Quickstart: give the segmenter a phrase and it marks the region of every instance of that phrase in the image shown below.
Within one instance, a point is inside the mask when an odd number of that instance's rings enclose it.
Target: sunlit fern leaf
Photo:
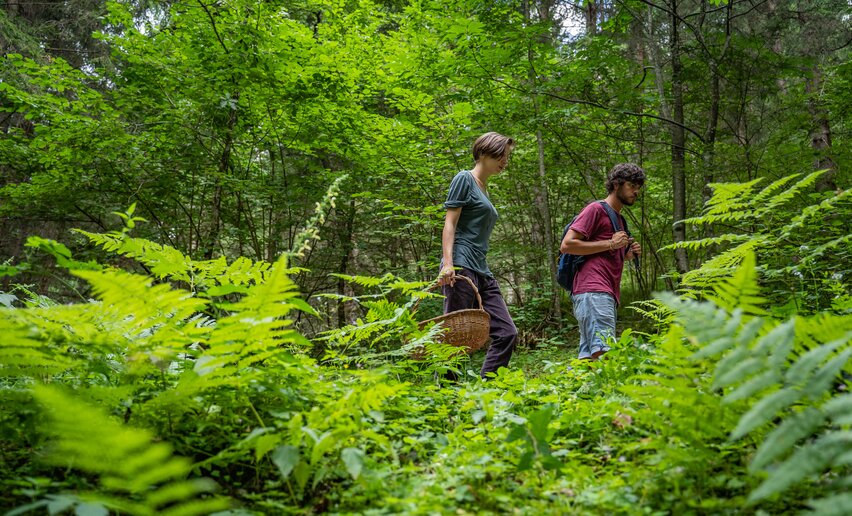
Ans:
[[[97,501],[110,508],[124,513],[140,515],[179,514],[189,515],[204,514],[227,508],[229,500],[219,497],[198,498],[216,487],[212,481],[200,478],[187,479],[192,469],[192,463],[186,458],[173,456],[171,446],[165,443],[153,443],[154,436],[147,431],[123,425],[70,395],[50,386],[35,387],[34,394],[51,423],[41,429],[53,438],[45,460],[54,464],[81,470],[99,477],[100,492],[77,495],[84,499]]]
[[[190,259],[178,250],[144,239],[133,238],[120,233],[99,234],[77,229],[75,231],[87,237],[105,250],[111,252],[135,259],[149,268],[154,275],[159,278],[168,278],[179,281],[192,282],[191,274],[192,268]]]
[[[263,282],[271,266],[269,262],[261,261],[254,262],[241,256],[229,265],[224,257],[202,261],[194,260],[174,248],[144,239],[130,237],[120,233],[100,234],[76,230],[107,251],[135,259],[149,268],[154,276],[161,279],[166,278],[173,281],[180,281],[189,284],[194,289],[204,289],[217,285],[245,285]],[[299,269],[288,269],[289,274]]]
[[[193,296],[190,292],[173,288],[167,284],[152,285],[153,281],[150,277],[137,275],[116,270],[102,272],[82,271],[75,271],[75,275],[84,279],[90,283],[95,294],[102,303],[101,313],[110,315],[113,323],[123,326],[131,337],[138,336],[140,332],[159,326],[184,321],[194,315],[207,305],[207,301]]]
[[[375,287],[383,284],[395,279],[391,274],[387,274],[381,277],[376,277],[353,275],[346,275],[334,273],[331,276],[343,279],[350,282],[366,287]]]
[[[753,205],[758,205],[771,200],[773,196],[783,192],[787,185],[802,175],[801,173],[796,173],[783,177],[773,182],[764,188],[752,198],[750,204]]]
[[[689,272],[683,276],[683,285],[704,290],[713,289],[715,293],[709,294],[710,298],[715,300],[724,308],[739,307],[755,315],[766,313],[759,305],[765,302],[758,294],[757,273],[754,266],[755,262],[754,250],[763,243],[764,238],[758,237],[745,242],[734,248],[723,252],[704,264],[701,268]]]
[[[74,364],[74,359],[66,354],[60,353],[39,337],[37,330],[31,326],[21,321],[19,314],[24,310],[14,310],[0,309],[0,370],[0,377],[21,377],[38,378],[59,373],[68,369]]]
[[[729,211],[713,214],[707,214],[682,220],[682,224],[697,225],[729,224],[753,221],[755,217],[753,213],[741,207],[734,211]]]
[[[205,367],[216,371],[214,376],[231,374],[236,370],[246,370],[266,360],[290,360],[288,350],[310,347],[310,342],[292,328],[293,321],[286,317],[292,310],[304,308],[304,302],[297,302],[298,296],[295,285],[286,274],[286,257],[282,256],[274,265],[263,283],[250,287],[244,297],[234,303],[219,305],[228,309],[231,314],[218,320],[217,324],[206,343],[208,348],[204,355]]]
[[[712,189],[713,193],[711,198],[707,203],[707,210],[705,215],[711,216],[734,212],[748,206],[754,188],[758,183],[762,181],[762,177],[745,183],[712,183],[707,186]]]
[[[726,234],[708,238],[698,240],[693,240],[674,243],[664,247],[662,250],[683,248],[689,250],[697,250],[711,246],[717,246],[732,243],[739,243],[747,241],[751,239],[750,235],[730,234]]]
[[[841,216],[852,211],[852,189],[846,189],[835,195],[828,197],[817,204],[806,207],[787,224],[780,230],[780,238],[790,238],[797,235],[801,232],[812,230],[808,228],[825,226],[824,220],[816,220],[834,216]],[[842,224],[838,228],[839,231],[845,231],[848,227]]]
[[[789,201],[799,194],[805,189],[811,187],[823,175],[828,171],[826,170],[822,170],[811,173],[788,188],[781,192],[774,191],[771,196],[766,196],[766,202],[758,203],[754,204],[757,216],[762,217],[770,215],[781,206]],[[763,195],[759,193],[758,197]]]

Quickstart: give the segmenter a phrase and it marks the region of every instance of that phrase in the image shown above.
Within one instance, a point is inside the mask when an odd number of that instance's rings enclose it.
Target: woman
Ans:
[[[438,284],[442,286],[445,297],[443,313],[472,308],[479,308],[473,291],[466,281],[455,282],[455,275],[464,275],[473,281],[481,296],[484,310],[490,315],[490,336],[492,340],[481,370],[482,377],[508,365],[517,335],[517,330],[510,315],[497,283],[486,262],[489,238],[498,217],[497,211],[489,200],[487,186],[489,179],[504,169],[515,144],[514,139],[490,131],[476,139],[472,149],[475,165],[472,170],[459,172],[451,182],[447,199],[444,205],[447,210],[442,237],[443,258]]]

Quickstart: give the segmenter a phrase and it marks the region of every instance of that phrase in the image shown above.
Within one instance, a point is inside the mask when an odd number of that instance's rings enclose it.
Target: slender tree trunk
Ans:
[[[356,211],[354,199],[351,199],[346,214],[346,219],[342,241],[343,247],[341,254],[341,261],[338,272],[341,274],[347,274],[353,246],[353,230]],[[338,328],[342,328],[347,324],[346,311],[346,303],[340,298],[337,304],[337,318]],[[338,278],[337,287],[337,294],[341,296],[345,295],[346,289],[346,283],[342,278]]]
[[[719,67],[721,62],[725,59],[731,40],[731,19],[732,7],[729,1],[726,11],[725,28],[725,41],[721,52],[718,57],[711,55],[702,33],[698,33],[706,52],[705,57],[708,62],[710,74],[710,102],[707,126],[704,136],[704,143],[702,151],[702,165],[704,172],[703,204],[706,206],[712,195],[710,184],[715,181],[716,154],[715,141],[717,137],[721,98],[720,93],[720,76]],[[702,0],[702,14],[699,27],[703,27],[704,16],[707,10],[707,0]],[[716,233],[713,225],[707,225],[705,237],[712,237]],[[715,255],[715,248],[710,248],[707,253]]]
[[[584,10],[584,14],[586,30],[586,35],[593,35],[597,33],[597,22],[599,6],[597,4],[597,0],[586,0]]]
[[[811,144],[816,156],[814,164],[815,170],[828,170],[815,184],[816,191],[836,190],[837,187],[834,180],[836,172],[836,165],[831,156],[832,152],[831,131],[828,116],[820,101],[822,82],[822,72],[818,65],[814,65],[805,81],[805,89],[807,96],[808,110],[811,116]]]
[[[686,217],[685,147],[685,139],[683,103],[683,72],[681,60],[681,46],[679,29],[680,21],[677,15],[678,9],[678,0],[672,0],[671,4],[670,29],[670,47],[672,66],[672,74],[673,118],[674,124],[669,125],[671,134],[672,144],[671,150],[672,162],[673,208],[673,239],[675,243],[686,241],[686,225],[682,222]],[[687,272],[689,267],[685,249],[680,248],[675,251],[676,269],[681,273]]]
[[[542,244],[545,251],[545,258],[550,275],[551,295],[551,303],[549,316],[556,316],[557,322],[561,325],[561,301],[556,280],[555,246],[549,201],[548,184],[546,172],[544,139],[541,129],[537,127],[536,134],[539,183],[535,190],[535,204],[540,216],[542,226],[540,234],[544,240]],[[537,4],[538,23],[550,23],[552,3],[545,1]],[[529,77],[531,85],[535,90],[537,79],[534,72],[533,62],[535,54],[531,44],[528,53],[528,57],[530,64]],[[535,116],[539,116],[541,111],[540,100],[537,95],[533,94],[532,99]],[[549,32],[538,38],[538,42],[547,45],[552,44]],[[525,17],[531,21],[529,4],[525,3]]]
[[[546,258],[550,271],[551,283],[553,288],[552,292],[551,314],[556,315],[557,320],[561,322],[561,317],[558,317],[561,312],[561,303],[560,294],[557,289],[556,272],[557,274],[554,246],[557,245],[554,239],[551,215],[549,205],[549,199],[544,154],[544,142],[541,130],[539,128],[536,132],[536,136],[538,151],[538,159],[540,184],[537,190],[536,203],[542,217],[544,226]]]
[[[218,172],[215,183],[213,195],[211,202],[210,225],[208,233],[204,241],[204,246],[203,255],[205,259],[212,259],[214,250],[217,245],[221,228],[221,206],[224,187],[225,179],[229,172],[231,164],[231,157],[234,141],[234,129],[236,125],[238,115],[236,107],[232,107],[229,111],[228,123],[226,133],[225,140],[218,167]],[[239,98],[239,92],[233,96],[235,103]]]

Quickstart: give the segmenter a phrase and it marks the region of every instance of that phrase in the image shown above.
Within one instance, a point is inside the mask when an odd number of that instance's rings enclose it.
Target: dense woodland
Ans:
[[[275,514],[347,513],[696,514],[852,513],[852,255],[850,177],[852,150],[852,7],[846,0],[317,0],[275,1],[0,0],[0,505],[11,514]],[[441,299],[430,286],[438,273],[445,198],[451,177],[473,165],[470,146],[485,131],[497,131],[518,141],[508,166],[488,187],[500,215],[488,258],[521,333],[510,367],[485,383],[476,373],[483,354],[462,355],[440,341],[441,327],[416,324],[439,313]],[[619,162],[637,162],[648,174],[640,201],[623,213],[644,251],[640,266],[624,269],[618,339],[607,361],[576,362],[578,336],[569,298],[554,280],[562,229],[587,202],[605,197],[605,172]]]

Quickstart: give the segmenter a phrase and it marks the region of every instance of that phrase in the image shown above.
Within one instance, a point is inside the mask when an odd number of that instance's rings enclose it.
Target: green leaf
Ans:
[[[245,294],[248,290],[248,285],[238,285],[226,284],[224,285],[220,285],[214,286],[210,288],[206,291],[207,296],[212,297],[228,295],[234,293],[238,293]]]
[[[341,452],[341,458],[345,465],[347,470],[352,477],[352,478],[357,480],[361,473],[364,465],[364,460],[365,454],[361,449],[355,448],[344,448]]]
[[[775,459],[788,453],[798,441],[809,436],[824,423],[825,417],[822,412],[812,407],[809,407],[787,418],[769,434],[760,446],[749,467],[753,473],[765,467]]]
[[[744,436],[756,428],[773,419],[779,411],[789,406],[795,402],[801,397],[801,393],[791,388],[785,388],[774,393],[762,399],[753,406],[746,414],[742,416],[737,426],[732,432],[730,438],[736,440]]]
[[[814,512],[812,513],[822,516],[846,516],[852,513],[852,492],[848,492],[815,500],[809,500],[807,503]]]
[[[297,447],[289,445],[284,445],[277,448],[272,455],[272,462],[278,467],[279,471],[284,479],[287,479],[300,460],[300,453]]]
[[[755,502],[782,491],[794,484],[820,472],[826,467],[842,448],[842,444],[836,436],[828,435],[799,449],[795,453],[776,469],[770,475],[762,484],[749,495],[748,502]]]
[[[75,516],[106,516],[110,513],[103,505],[95,503],[80,503],[75,509]]]

